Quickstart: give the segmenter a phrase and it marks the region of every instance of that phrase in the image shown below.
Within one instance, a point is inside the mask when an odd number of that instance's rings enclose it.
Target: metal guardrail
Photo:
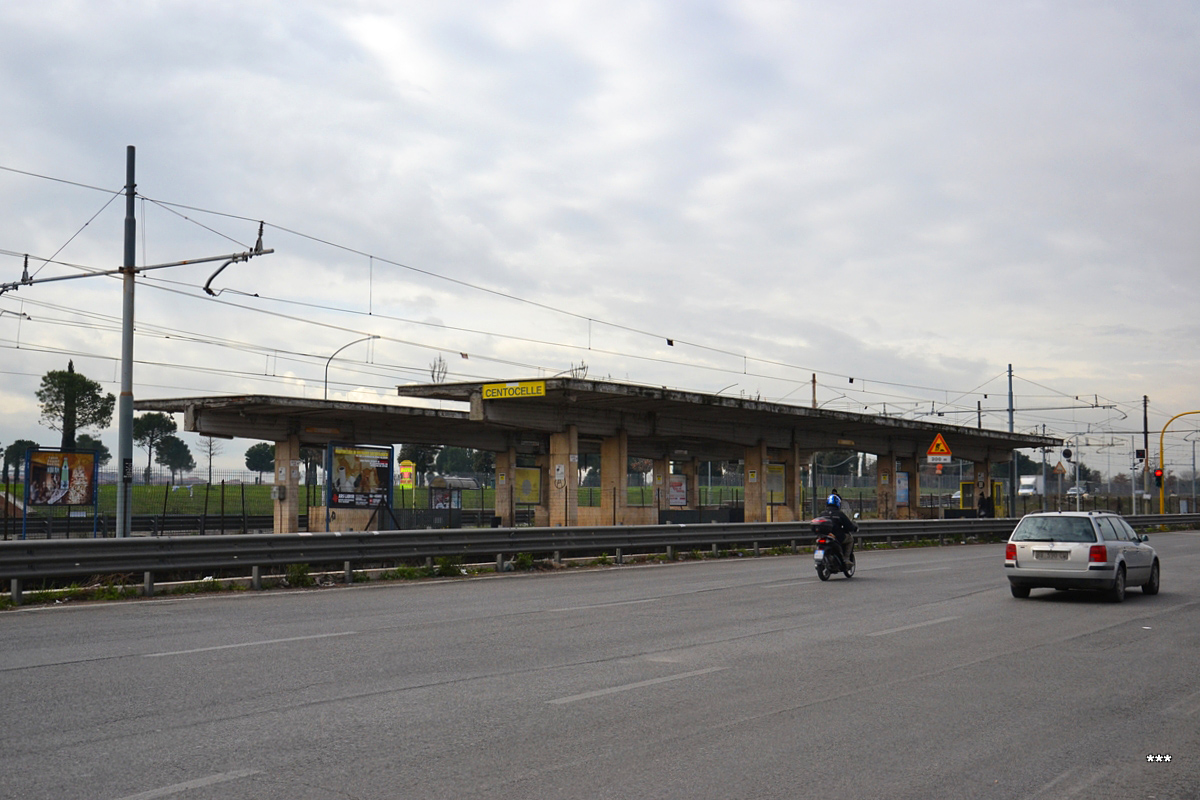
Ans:
[[[260,568],[302,563],[313,565],[338,564],[349,574],[353,565],[426,560],[447,557],[498,559],[522,553],[563,557],[614,553],[618,562],[627,555],[709,548],[720,550],[810,546],[815,538],[807,521],[790,523],[722,523],[613,527],[457,529],[299,534],[241,534],[224,536],[136,537],[119,539],[31,540],[0,542],[0,580],[12,581],[12,598],[19,603],[22,581],[113,574],[144,573],[146,594],[153,593],[153,573],[243,569],[257,579]],[[948,520],[862,521],[857,537],[860,542],[933,541],[1008,538],[1017,519],[967,519]],[[1133,526],[1200,525],[1200,514],[1128,517]]]

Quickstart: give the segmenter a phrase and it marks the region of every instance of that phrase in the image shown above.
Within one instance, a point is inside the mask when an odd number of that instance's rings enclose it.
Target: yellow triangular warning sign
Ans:
[[[952,453],[942,435],[938,433],[927,451],[927,455],[934,456],[950,456]]]

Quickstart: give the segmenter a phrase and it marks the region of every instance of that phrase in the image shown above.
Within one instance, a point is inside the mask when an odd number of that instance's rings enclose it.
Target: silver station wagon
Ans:
[[[1117,514],[1098,512],[1050,512],[1030,514],[1022,518],[1006,545],[1004,570],[1014,597],[1027,598],[1033,588],[1073,589],[1103,591],[1115,603],[1124,599],[1127,586],[1141,586],[1143,593],[1153,596],[1159,592],[1160,564],[1156,552],[1148,543],[1148,536],[1136,534],[1125,520]]]

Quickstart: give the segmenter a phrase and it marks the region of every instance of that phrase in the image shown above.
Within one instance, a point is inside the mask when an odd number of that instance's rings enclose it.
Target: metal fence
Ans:
[[[153,594],[154,574],[235,569],[259,586],[260,570],[296,564],[341,569],[349,582],[353,569],[445,558],[492,560],[500,567],[506,558],[521,553],[558,559],[564,556],[612,555],[618,563],[626,556],[659,552],[669,557],[686,550],[747,550],[758,556],[762,548],[796,548],[811,545],[815,537],[807,523],[729,524],[435,530],[279,535],[252,534],[221,537],[140,537],[116,539],[31,540],[0,543],[0,579],[10,581],[13,602],[20,602],[23,581],[110,574],[142,574],[145,594]],[[1003,540],[1017,523],[1016,518],[927,521],[875,521],[862,524],[857,538],[862,542],[888,544],[904,541],[948,542]],[[1127,517],[1134,527],[1169,525],[1194,527],[1200,524],[1199,514]]]

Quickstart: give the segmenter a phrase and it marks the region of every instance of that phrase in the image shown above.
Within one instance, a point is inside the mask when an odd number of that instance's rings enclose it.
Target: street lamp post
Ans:
[[[325,368],[324,389],[324,399],[328,400],[328,375],[330,363],[336,355],[351,346],[358,343],[381,338],[377,335],[369,335],[371,336],[362,337],[344,345],[334,352],[327,360]]]

